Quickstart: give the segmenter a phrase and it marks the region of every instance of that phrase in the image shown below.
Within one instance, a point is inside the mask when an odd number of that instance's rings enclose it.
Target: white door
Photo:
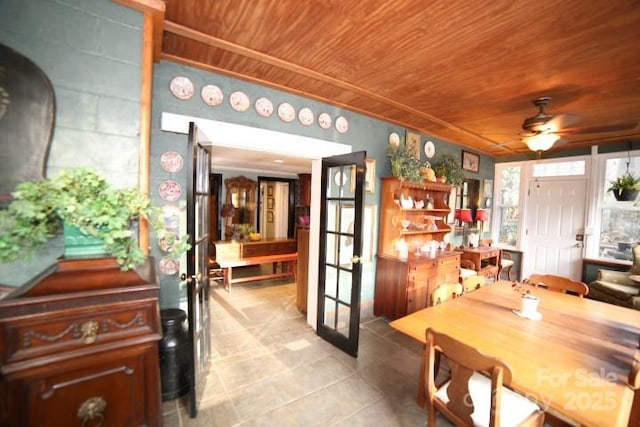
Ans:
[[[531,274],[553,274],[569,277],[575,280],[581,280],[581,262],[583,254],[583,242],[579,236],[584,235],[585,219],[587,179],[559,179],[557,180],[536,180],[529,182],[529,199],[527,204],[523,274],[524,279]]]

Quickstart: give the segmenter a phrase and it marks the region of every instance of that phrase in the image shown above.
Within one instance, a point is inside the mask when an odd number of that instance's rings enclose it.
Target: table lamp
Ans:
[[[479,223],[480,229],[480,237],[482,240],[483,236],[483,226],[484,222],[489,220],[489,214],[488,210],[484,209],[477,209],[476,212],[476,219],[480,224]]]
[[[466,240],[467,229],[465,225],[465,224],[473,222],[473,218],[472,216],[471,209],[460,209],[456,211],[457,215],[459,210],[459,214],[458,218],[459,220],[463,225],[463,244]]]

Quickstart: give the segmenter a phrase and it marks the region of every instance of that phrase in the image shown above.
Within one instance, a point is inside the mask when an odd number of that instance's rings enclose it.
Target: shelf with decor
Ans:
[[[423,184],[391,178],[381,178],[381,203],[380,226],[376,272],[376,286],[374,300],[374,314],[394,319],[432,305],[431,294],[442,283],[457,283],[459,278],[460,252],[446,250],[443,239],[452,229],[447,223],[447,218],[450,213],[448,201],[452,186],[448,184],[430,182]]]
[[[398,253],[398,243],[402,238],[409,247],[414,247],[425,244],[433,240],[440,242],[451,229],[446,220],[450,212],[447,199],[451,191],[451,185],[431,182],[423,184],[400,180],[396,178],[381,178],[382,184],[380,234],[378,252],[395,257]]]

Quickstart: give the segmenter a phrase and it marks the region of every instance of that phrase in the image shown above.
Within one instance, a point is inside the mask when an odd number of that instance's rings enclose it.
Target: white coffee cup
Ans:
[[[539,303],[539,298],[533,295],[526,294],[521,297],[521,314],[525,316],[534,316],[537,314],[537,310]]]

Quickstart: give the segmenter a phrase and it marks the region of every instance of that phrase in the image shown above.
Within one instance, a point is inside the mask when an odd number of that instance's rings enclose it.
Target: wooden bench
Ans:
[[[259,256],[234,259],[220,259],[216,261],[223,274],[223,283],[226,290],[230,292],[231,284],[277,278],[282,277],[292,277],[295,282],[296,278],[298,253],[289,253],[287,254],[282,254]],[[268,274],[263,274],[244,277],[234,279],[232,273],[232,268],[237,267],[266,264],[273,263],[273,272]],[[281,263],[281,272],[277,271],[277,263]]]

